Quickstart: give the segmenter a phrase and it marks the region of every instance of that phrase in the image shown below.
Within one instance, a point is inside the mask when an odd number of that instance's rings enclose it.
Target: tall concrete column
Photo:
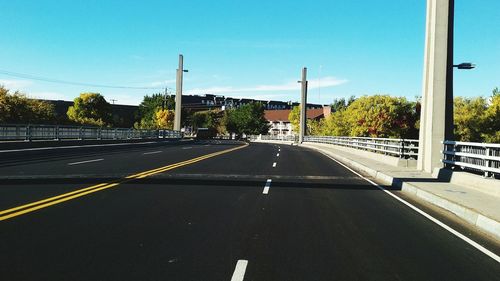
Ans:
[[[302,143],[305,135],[307,134],[307,117],[306,113],[307,107],[307,88],[308,84],[306,76],[307,76],[307,69],[305,66],[302,70],[302,80],[298,82],[301,83],[301,96],[300,113],[299,134],[299,143]]]
[[[452,75],[453,67],[453,9],[454,0],[427,0],[427,7],[426,33],[425,46],[422,101],[419,140],[420,148],[418,158],[417,168],[427,172],[432,172],[434,168],[443,168],[441,151],[443,148],[442,140],[453,138],[453,95],[452,88],[453,84]]]
[[[179,56],[179,66],[176,73],[176,88],[175,105],[174,126],[174,130],[178,130],[177,131],[181,130],[181,113],[182,97],[183,75],[184,72],[183,67],[183,56],[181,53]]]

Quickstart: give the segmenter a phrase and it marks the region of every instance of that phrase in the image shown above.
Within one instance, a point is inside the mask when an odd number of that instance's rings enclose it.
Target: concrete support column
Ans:
[[[417,168],[427,172],[432,172],[434,168],[440,168],[444,166],[441,161],[443,145],[441,142],[447,138],[451,138],[453,134],[453,94],[452,90],[453,28],[453,0],[427,0],[427,7],[426,34],[425,45],[422,102],[419,139],[419,151]]]
[[[180,131],[181,129],[181,114],[182,96],[183,74],[183,56],[181,53],[179,56],[179,66],[176,73],[176,88],[175,105],[174,126],[174,130]]]
[[[306,79],[307,73],[307,69],[305,66],[302,70],[302,80],[298,82],[301,83],[301,96],[300,113],[299,134],[299,143],[302,143],[305,135],[307,134],[307,117],[306,113],[307,107],[307,77]]]

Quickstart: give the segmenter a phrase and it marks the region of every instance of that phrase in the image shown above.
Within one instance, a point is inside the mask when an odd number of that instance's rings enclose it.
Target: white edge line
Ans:
[[[32,148],[20,149],[4,150],[0,150],[0,153],[16,152],[29,151],[47,150],[64,149],[78,148],[89,147],[95,147],[112,146],[133,145],[142,145],[156,143],[158,142],[139,142],[137,143],[128,143],[108,144],[104,144],[86,145],[82,145],[62,146],[48,147]]]
[[[339,164],[358,176],[381,190],[392,197],[415,211],[428,219],[451,233],[464,241],[483,253],[500,263],[500,257],[471,239],[462,234],[439,220],[433,217],[429,214],[387,190],[383,187],[350,168],[336,159],[325,153],[318,151]]]
[[[269,193],[269,189],[272,181],[271,179],[267,179],[265,186],[263,190],[263,194],[267,194]]]
[[[105,159],[92,159],[94,160],[90,160],[82,161],[78,162],[68,163],[68,165],[75,165],[87,163],[94,162],[102,161]]]
[[[279,157],[280,154],[278,152],[276,156]]]
[[[142,154],[144,155],[155,154],[163,152],[161,151],[154,151],[152,152],[146,152]]]
[[[273,164],[273,167],[276,167],[277,163],[275,161]]]
[[[238,260],[234,271],[232,276],[231,281],[243,281],[247,265],[248,265],[248,260]]]

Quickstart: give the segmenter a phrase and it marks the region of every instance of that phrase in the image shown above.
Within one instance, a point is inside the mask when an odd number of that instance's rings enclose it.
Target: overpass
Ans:
[[[500,275],[498,234],[498,179],[488,177],[498,176],[498,145],[491,145],[455,142],[445,136],[449,133],[450,63],[451,1],[429,0],[424,78],[424,110],[421,140],[409,140],[300,136],[300,140],[275,140],[255,136],[250,143],[231,140],[198,141],[183,139],[178,131],[146,131],[60,126],[4,126],[0,132],[11,141],[0,143],[0,273],[2,280],[438,280],[498,280]],[[182,91],[183,61],[181,56],[178,72],[178,113]],[[302,104],[306,104],[307,82],[304,70],[302,82]],[[459,174],[440,169],[444,164],[467,172]],[[176,128],[180,123],[180,115],[176,115]]]
[[[478,280],[495,280],[500,274],[498,242],[450,216],[364,172],[359,172],[325,152],[311,147],[315,145],[340,146],[332,144],[319,144],[306,137],[306,145],[289,145],[293,142],[248,143],[229,140],[195,141],[174,139],[151,140],[141,143],[122,145],[114,143],[75,146],[70,148],[50,147],[20,148],[0,151],[0,248],[0,274],[3,280],[333,280]],[[333,153],[338,157],[347,154]]]

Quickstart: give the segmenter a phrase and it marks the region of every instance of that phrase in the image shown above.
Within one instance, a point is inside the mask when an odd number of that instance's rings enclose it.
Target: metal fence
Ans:
[[[252,136],[248,136],[248,138],[250,141],[259,140],[267,140],[284,141],[288,141],[297,142],[298,140],[298,136],[294,135],[279,136],[277,135],[250,135]]]
[[[418,155],[418,140],[412,139],[403,139],[381,138],[357,137],[345,137],[323,136],[305,136],[303,141],[308,142],[324,143],[337,145],[373,152],[408,159],[416,159]]]
[[[13,124],[11,125],[0,125],[0,141],[21,141],[44,140],[113,140],[136,139],[175,138],[182,138],[182,133],[178,131],[166,130],[143,130],[123,128],[106,128],[92,127],[76,126],[54,125],[23,125]]]
[[[445,141],[444,143],[444,150],[443,152],[444,156],[442,162],[453,168],[457,168],[468,171],[485,174],[483,176],[500,176],[500,144],[477,143],[469,142]]]

